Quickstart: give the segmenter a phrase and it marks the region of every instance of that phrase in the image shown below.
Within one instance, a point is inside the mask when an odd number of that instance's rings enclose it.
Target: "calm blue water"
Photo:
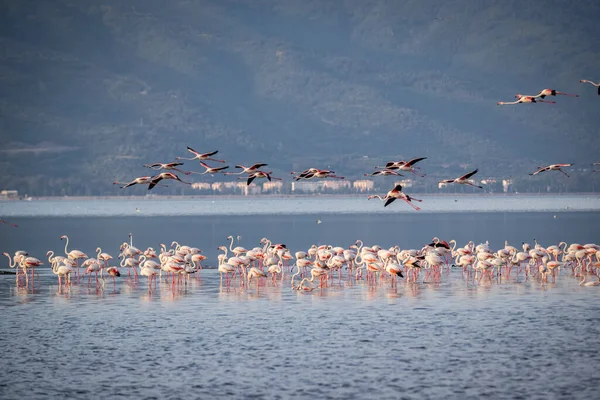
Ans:
[[[599,287],[583,287],[564,269],[555,284],[524,281],[479,285],[465,282],[458,270],[443,276],[441,283],[390,286],[388,282],[374,286],[347,278],[319,291],[297,292],[290,289],[288,280],[241,288],[221,286],[216,270],[204,270],[185,285],[160,284],[149,294],[145,278],[136,282],[123,276],[101,288],[85,283],[61,289],[48,268],[42,268],[34,289],[15,287],[14,276],[0,275],[0,306],[4,312],[0,329],[0,398],[217,398],[458,398],[585,399],[594,398],[600,343]],[[571,199],[568,204],[589,204],[578,212],[565,212],[562,198],[543,200],[542,211],[485,211],[491,204],[471,199],[476,209],[459,212],[399,212],[406,204],[382,212],[382,203],[366,203],[377,211],[348,211],[349,206],[338,206],[340,213],[326,212],[333,203],[295,201],[287,198],[285,207],[294,208],[296,213],[281,213],[272,199],[254,204],[260,215],[248,215],[241,200],[232,216],[218,210],[196,213],[176,202],[179,212],[141,214],[158,202],[150,200],[138,213],[129,201],[97,203],[99,208],[69,217],[56,217],[56,202],[16,202],[8,209],[0,202],[0,216],[18,224],[19,229],[0,225],[0,250],[12,253],[20,248],[43,260],[47,250],[64,251],[63,233],[71,238],[69,249],[77,248],[91,255],[97,246],[114,256],[131,231],[135,246],[144,248],[174,241],[202,248],[208,265],[216,264],[217,246],[227,244],[226,235],[242,236],[240,244],[250,249],[263,237],[288,245],[291,251],[306,250],[312,243],[348,246],[358,239],[385,247],[397,244],[404,248],[421,247],[435,236],[460,243],[489,241],[493,249],[504,245],[504,239],[518,247],[523,240],[532,243],[534,238],[546,246],[560,242],[598,243],[600,215],[593,206],[595,199]],[[14,205],[37,203],[36,215]],[[68,207],[89,210],[88,202],[72,203]],[[175,208],[170,202],[158,201],[169,209]]]

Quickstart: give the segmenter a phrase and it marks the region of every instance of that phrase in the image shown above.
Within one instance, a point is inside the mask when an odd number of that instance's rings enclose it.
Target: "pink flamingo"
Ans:
[[[236,165],[235,168],[240,168],[243,170],[239,172],[226,172],[223,174],[228,175],[240,175],[246,173],[250,174],[257,171],[261,168],[261,167],[269,165],[268,164],[262,163],[257,163],[248,167],[241,165]]]
[[[383,170],[379,170],[372,172],[374,173],[365,173],[364,176],[388,176],[392,175],[397,176],[404,176],[404,175],[390,169],[381,169]]]
[[[18,225],[16,224],[10,223],[2,219],[0,219],[0,223],[7,224],[7,225],[11,225],[13,227],[18,227]]]
[[[555,170],[559,171],[568,177],[570,176],[564,172],[561,168],[564,167],[569,167],[573,165],[574,164],[570,164],[566,163],[568,164],[554,164],[544,167],[538,167],[538,170],[534,172],[529,174],[530,175],[536,175],[542,172],[548,171]]]
[[[476,185],[470,181],[469,182],[469,178],[478,172],[478,168],[460,177],[453,179],[442,180],[438,183],[448,183],[464,184],[476,187],[483,189],[483,187],[478,185]]]
[[[598,95],[600,95],[600,82],[596,83],[592,81],[586,80],[580,80],[580,83],[588,83],[592,85],[597,87],[598,91]]]
[[[155,187],[158,183],[159,182],[164,179],[169,179],[176,180],[182,183],[190,185],[192,184],[190,182],[186,182],[182,180],[176,175],[172,173],[168,172],[165,172],[155,176],[151,179],[151,182],[148,188],[148,190],[150,190]]]
[[[201,161],[199,164],[205,168],[205,171],[201,173],[197,172],[191,172],[189,173],[203,175],[208,174],[212,175],[228,168],[229,168],[229,166],[219,167],[211,167],[205,163]]]
[[[272,172],[258,171],[256,171],[248,176],[247,181],[247,185],[251,184],[253,180],[262,178],[266,178],[270,182],[273,180],[281,180],[281,178],[277,178],[271,177]],[[242,177],[238,177],[238,179],[247,179]]]
[[[112,183],[114,184],[118,184],[123,185],[125,186],[120,186],[121,189],[129,187],[138,184],[150,184],[153,177],[151,176],[144,176],[136,178],[130,182],[126,183],[127,182],[120,182],[116,181]],[[159,185],[162,186],[167,187],[167,185]]]
[[[547,88],[542,90],[541,89],[540,93],[533,97],[538,97],[543,99],[547,96],[551,96],[562,95],[574,97],[579,97],[579,95],[577,94],[569,94],[562,92],[554,90],[554,89]]]
[[[420,202],[423,200],[414,198],[408,195],[402,191],[402,185],[398,184],[383,197],[379,195],[373,195],[368,197],[368,201],[373,198],[377,198],[385,202],[384,207],[386,207],[390,204],[397,199],[403,200],[414,208],[414,209],[418,211],[421,209],[412,203],[412,201],[416,201]]]
[[[426,176],[416,171],[416,168],[420,167],[413,167],[416,163],[421,161],[427,159],[427,157],[418,157],[420,158],[415,158],[408,161],[403,161],[405,160],[393,162],[387,162],[385,167],[375,167],[378,168],[384,168],[392,170],[399,170],[403,171],[410,172],[418,176],[422,177]]]
[[[533,96],[521,96],[523,97],[519,97],[516,101],[510,102],[499,102],[496,104],[501,105],[511,105],[525,103],[544,103],[555,104],[555,102],[553,101],[539,100],[541,99],[535,100],[537,99]]]
[[[177,157],[175,158],[178,160],[196,160],[203,161],[207,160],[224,163],[226,161],[212,158],[210,157],[218,153],[218,149],[217,151],[215,151],[207,153],[200,153],[191,148],[192,147],[187,146],[187,150],[195,156],[191,158]]]
[[[65,250],[65,255],[66,253],[68,259],[75,261],[75,267],[77,271],[78,280],[79,278],[79,271],[78,260],[88,258],[86,254],[79,250],[75,250],[75,249],[68,252],[67,248],[69,243],[69,239],[67,235],[65,235],[61,236],[60,240],[66,239]]]
[[[150,165],[146,164],[143,165],[144,167],[156,170],[162,170],[160,169],[168,170],[172,170],[177,171],[188,175],[192,172],[189,172],[183,171],[177,168],[179,166],[184,165],[183,163],[173,162],[169,163],[155,163]]]

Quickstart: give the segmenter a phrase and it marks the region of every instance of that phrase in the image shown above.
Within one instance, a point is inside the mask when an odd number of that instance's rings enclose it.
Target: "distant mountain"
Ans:
[[[0,135],[0,186],[32,195],[71,194],[112,194],[120,191],[112,183],[151,173],[141,165],[188,155],[186,145],[201,151],[216,151],[232,165],[265,162],[279,176],[313,166],[329,168],[354,179],[387,160],[428,156],[422,167],[432,179],[460,174],[465,168],[479,167],[481,176],[530,180],[527,174],[540,165],[569,161],[584,166],[599,159],[600,98],[592,86],[578,83],[580,79],[600,80],[599,1],[470,1],[364,0],[360,1],[228,0],[116,0],[78,1],[6,0],[0,7]],[[516,93],[535,94],[545,87],[581,94],[581,98],[553,97],[556,103],[497,107],[496,101],[512,101]],[[561,190],[587,190],[589,179],[598,181],[598,176],[590,175],[563,182]],[[188,188],[173,185],[169,190],[190,192]],[[546,185],[552,185],[554,177],[540,177]],[[189,161],[184,168],[203,169]],[[216,179],[194,176],[196,182]]]

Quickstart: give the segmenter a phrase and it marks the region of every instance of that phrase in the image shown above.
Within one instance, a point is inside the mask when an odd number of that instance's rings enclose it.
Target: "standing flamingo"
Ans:
[[[597,87],[598,91],[598,95],[600,96],[600,82],[596,83],[592,81],[586,80],[580,80],[580,83],[587,83],[592,84],[592,85]]]
[[[77,271],[78,280],[79,278],[79,271],[78,260],[88,258],[86,254],[79,250],[71,250],[70,252],[67,250],[69,242],[69,239],[67,235],[64,235],[60,237],[61,240],[66,239],[65,249],[65,253],[69,259],[75,261],[75,267]]]
[[[442,180],[438,183],[448,183],[464,184],[476,187],[483,189],[483,187],[478,185],[476,185],[470,181],[469,182],[469,178],[478,172],[478,168],[458,178],[452,179]]]

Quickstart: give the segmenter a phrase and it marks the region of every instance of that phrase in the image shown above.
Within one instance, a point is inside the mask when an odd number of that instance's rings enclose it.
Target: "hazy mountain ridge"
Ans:
[[[600,10],[596,2],[493,2],[342,1],[333,3],[264,0],[256,2],[234,1],[92,1],[85,3],[65,0],[51,3],[39,1],[7,2],[0,30],[0,81],[2,85],[0,131],[6,147],[0,154],[0,187],[11,187],[32,195],[53,190],[49,185],[72,185],[72,193],[101,194],[115,191],[110,182],[151,173],[140,165],[186,155],[186,144],[203,151],[217,149],[231,164],[264,161],[278,173],[317,164],[357,176],[389,158],[429,156],[428,172],[435,176],[440,164],[473,164],[491,176],[509,176],[542,163],[592,161],[600,148],[594,136],[600,119],[594,88],[577,84],[578,79],[600,79],[593,69],[600,59],[600,47],[590,39],[600,32],[595,23]],[[556,105],[496,107],[497,100],[511,101],[515,92],[534,94],[545,86],[583,94],[581,99],[559,98]],[[355,161],[366,154],[369,162]]]

